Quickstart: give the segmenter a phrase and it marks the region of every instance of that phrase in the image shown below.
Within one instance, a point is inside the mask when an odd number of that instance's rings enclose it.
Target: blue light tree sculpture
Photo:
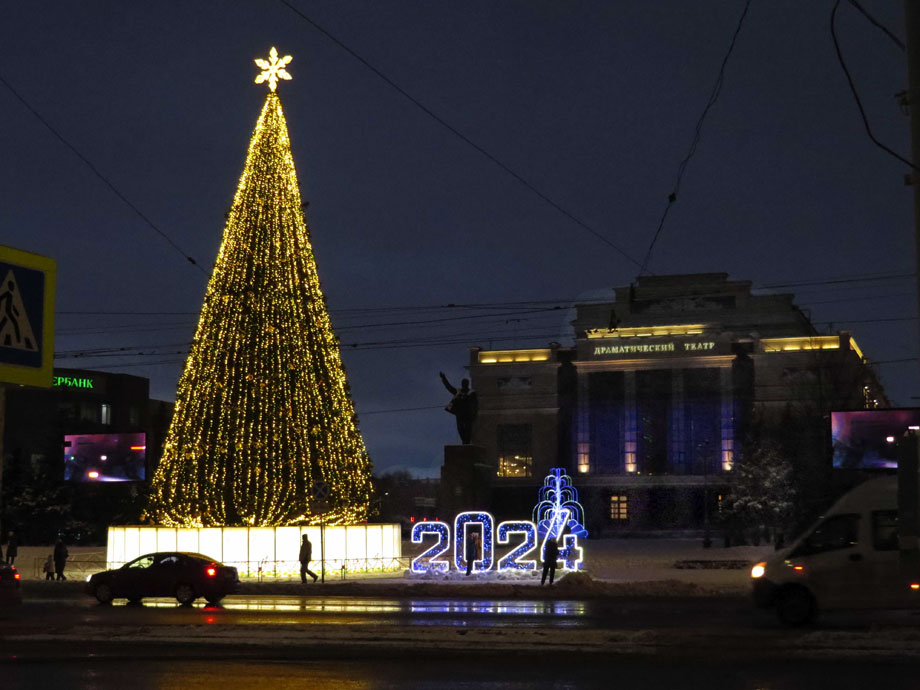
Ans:
[[[540,499],[533,512],[533,519],[537,526],[538,538],[541,556],[548,538],[563,542],[559,557],[564,561],[566,568],[577,569],[581,559],[581,550],[577,545],[577,538],[587,538],[588,532],[584,525],[584,509],[578,501],[577,491],[572,484],[572,478],[561,468],[552,468],[539,492]],[[566,539],[566,535],[572,535],[575,539]]]

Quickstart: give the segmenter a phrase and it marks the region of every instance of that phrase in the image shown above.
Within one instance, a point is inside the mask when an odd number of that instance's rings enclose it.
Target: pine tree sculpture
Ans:
[[[243,173],[228,217],[214,271],[209,282],[194,340],[178,385],[175,411],[159,466],[153,479],[147,517],[165,526],[275,526],[297,524],[348,524],[365,520],[369,503],[371,466],[357,423],[338,347],[322,294],[301,201],[285,118],[275,89],[278,79],[291,79],[284,68],[291,58],[271,49],[270,60],[255,60],[263,70],[255,82],[268,82],[270,90],[252,136]],[[320,481],[330,492],[323,506],[314,502],[312,490]]]

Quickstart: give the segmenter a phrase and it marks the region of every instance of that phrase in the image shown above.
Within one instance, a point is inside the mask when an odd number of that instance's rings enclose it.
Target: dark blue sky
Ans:
[[[280,2],[86,2],[8,3],[0,23],[0,74],[154,223],[206,267],[211,267],[266,87],[254,85],[256,59],[273,46],[292,57],[293,80],[280,85],[324,291],[343,344],[344,356],[365,438],[378,471],[404,466],[420,474],[437,474],[444,444],[456,436],[437,372],[460,379],[470,346],[537,347],[570,333],[565,310],[534,312],[501,304],[604,296],[637,276],[637,266],[554,209],[435,121]],[[645,254],[742,9],[743,2],[622,1],[290,1],[463,133],[639,261]],[[869,142],[837,61],[829,33],[830,2],[754,1],[728,66],[720,99],[711,111],[654,255],[654,273],[722,271],[760,286],[815,281],[819,284],[789,288],[821,327],[851,328],[869,359],[885,362],[917,357],[915,287],[911,277],[827,284],[833,279],[913,273],[912,191],[902,183],[906,168]],[[207,280],[116,197],[5,88],[0,84],[0,243],[55,257],[59,268],[57,352],[128,346],[153,354],[57,360],[58,366],[100,367],[150,377],[153,396],[172,400],[183,357],[169,354],[190,341]],[[844,1],[838,16],[842,47],[877,136],[905,156],[909,150],[908,123],[893,95],[905,87],[905,54]],[[881,378],[897,403],[907,406],[919,392],[916,361],[880,365]],[[884,0],[868,8],[903,37],[902,2]],[[495,309],[420,309],[448,304],[493,304]],[[159,312],[155,315],[67,314],[106,311]]]

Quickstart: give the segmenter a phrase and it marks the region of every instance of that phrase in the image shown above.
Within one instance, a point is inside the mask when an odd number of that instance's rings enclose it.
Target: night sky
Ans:
[[[343,352],[364,437],[378,472],[401,468],[433,477],[456,434],[437,371],[461,379],[471,347],[540,347],[551,341],[569,342],[572,300],[612,298],[611,288],[635,280],[745,4],[741,2],[523,0],[443,2],[290,0],[298,9],[456,129],[619,248],[620,252],[571,220],[419,108],[352,55],[281,2],[8,2],[0,15],[0,76],[183,252],[173,249],[0,83],[0,243],[53,257],[58,261],[57,366],[101,369],[150,377],[152,397],[172,400],[206,286],[206,276],[182,257],[190,254],[210,273],[266,87],[254,84],[256,57],[266,57],[271,46],[294,57],[280,89],[322,282]],[[653,273],[725,272],[765,290],[793,292],[820,328],[851,329],[897,405],[912,405],[918,390],[911,189],[902,182],[907,168],[870,142],[835,54],[828,24],[833,1],[754,0],[729,60],[720,97],[710,111],[649,266]],[[909,124],[894,95],[906,86],[905,54],[844,0],[837,16],[842,49],[877,137],[904,156],[909,155]],[[879,0],[866,8],[903,38],[902,1]],[[123,347],[127,354],[77,357],[73,353]]]

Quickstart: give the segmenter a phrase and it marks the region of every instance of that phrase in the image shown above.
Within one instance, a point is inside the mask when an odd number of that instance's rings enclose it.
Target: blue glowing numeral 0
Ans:
[[[482,527],[482,559],[474,559],[473,566],[473,572],[484,572],[490,570],[493,564],[493,529],[494,519],[489,513],[481,512],[465,512],[457,515],[454,522],[455,538],[455,563],[458,570],[466,571],[467,565],[466,554],[467,534],[466,525],[479,523]]]
[[[423,573],[431,571],[440,572],[448,572],[450,564],[448,560],[439,560],[435,558],[447,551],[450,545],[450,528],[445,522],[426,522],[415,523],[410,537],[412,542],[418,544],[423,542],[425,535],[434,534],[438,536],[438,542],[411,561],[410,570],[414,573]]]
[[[510,544],[510,534],[524,534],[524,542],[504,556],[498,560],[497,570],[535,570],[537,561],[531,560],[521,561],[520,559],[535,549],[537,532],[535,523],[528,521],[507,521],[499,524],[497,532],[497,544]]]

